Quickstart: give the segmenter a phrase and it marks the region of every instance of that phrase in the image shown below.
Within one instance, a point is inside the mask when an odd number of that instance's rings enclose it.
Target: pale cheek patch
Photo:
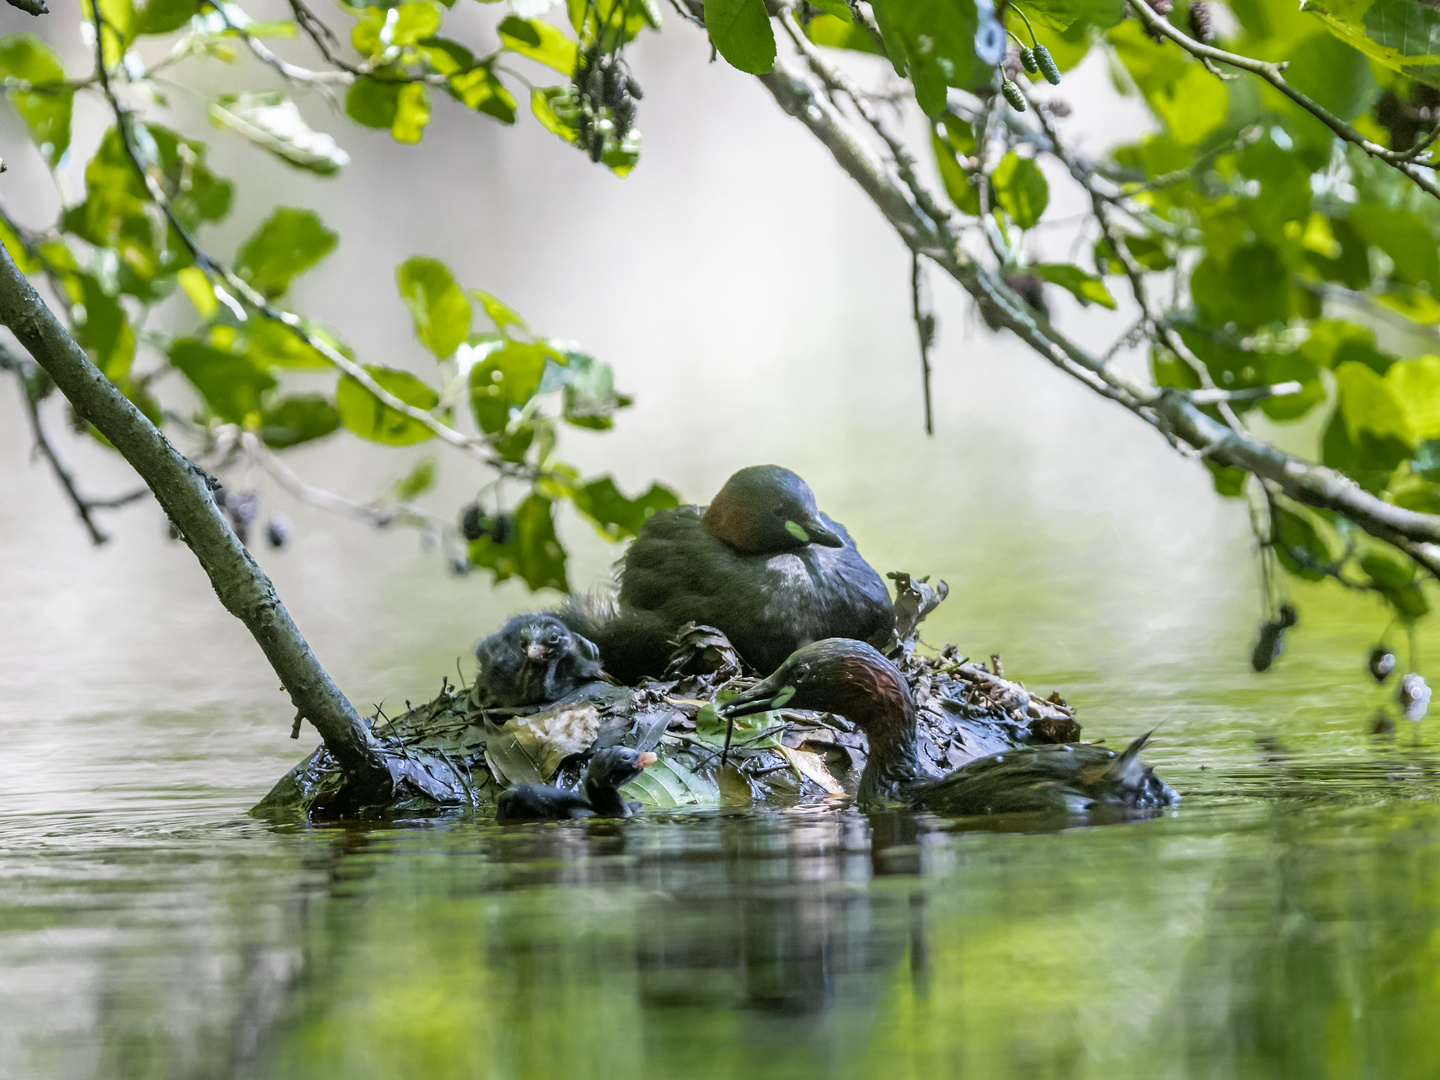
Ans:
[[[805,529],[796,522],[787,520],[785,523],[785,530],[803,543],[810,544],[810,538]]]

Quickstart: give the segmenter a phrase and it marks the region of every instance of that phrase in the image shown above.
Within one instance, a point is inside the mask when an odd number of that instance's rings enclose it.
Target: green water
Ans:
[[[468,814],[381,826],[269,826],[242,813],[297,749],[269,729],[218,710],[58,721],[83,798],[33,779],[30,796],[10,795],[0,825],[0,1076],[21,1077],[1174,1077],[1435,1077],[1440,1059],[1440,764],[1427,723],[1384,738],[1369,734],[1369,716],[1387,694],[1362,682],[1354,644],[1376,612],[1328,590],[1301,595],[1308,631],[1274,675],[1248,675],[1231,649],[1133,650],[1118,673],[1085,666],[1011,673],[1067,687],[1094,735],[1121,738],[1163,717],[1151,759],[1186,798],[1179,810],[1148,822],[1043,833],[957,831],[942,820],[824,808],[731,811],[502,829]],[[36,770],[56,769],[41,732],[18,731],[18,754]]]

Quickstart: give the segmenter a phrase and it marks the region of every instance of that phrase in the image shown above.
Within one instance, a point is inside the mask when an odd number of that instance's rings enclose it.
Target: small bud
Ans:
[[[1040,71],[1034,50],[1030,48],[1021,48],[1019,54],[1020,60],[1024,70],[1034,75]]]
[[[633,76],[626,76],[626,88],[630,97],[634,98],[636,101],[643,99],[643,91],[641,86]]]
[[[1287,629],[1296,625],[1298,621],[1298,612],[1293,603],[1285,601],[1278,606],[1276,621],[1281,627]]]
[[[1026,112],[1026,103],[1018,85],[1009,79],[1005,79],[1002,84],[1002,91],[1007,101],[1016,112]]]
[[[1047,48],[1042,45],[1037,45],[1034,50],[1034,54],[1037,65],[1047,81],[1054,85],[1061,81],[1061,75],[1055,61]]]

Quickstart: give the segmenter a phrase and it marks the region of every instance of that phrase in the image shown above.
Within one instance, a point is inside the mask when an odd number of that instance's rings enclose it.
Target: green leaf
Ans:
[[[1086,273],[1078,267],[1066,264],[1036,264],[1026,269],[1043,280],[1067,289],[1084,307],[1096,302],[1104,307],[1114,310],[1117,304],[1101,279]]]
[[[232,423],[249,424],[261,414],[261,396],[276,387],[276,379],[244,357],[223,352],[193,338],[181,338],[172,343],[169,352],[170,361],[200,393],[215,416]]]
[[[704,0],[704,21],[711,41],[718,53],[736,69],[752,74],[766,74],[773,68],[776,55],[775,38],[763,0]]]
[[[200,0],[148,0],[136,13],[135,22],[135,31],[137,35],[156,35],[169,33],[182,28],[200,11]]]
[[[437,473],[437,464],[435,458],[427,457],[420,460],[406,476],[397,481],[394,487],[396,498],[402,502],[409,502],[433,488]]]
[[[1236,248],[1224,262],[1214,254],[1207,256],[1193,271],[1190,281],[1191,298],[1214,324],[1235,323],[1243,327],[1255,327],[1285,319],[1287,314],[1290,289],[1288,268],[1274,249],[1264,243],[1253,243]]]
[[[1334,530],[1324,518],[1314,511],[1298,506],[1290,507],[1276,503],[1272,505],[1272,525],[1276,541],[1276,554],[1283,566],[1293,574],[1307,580],[1319,580],[1325,576],[1325,570],[1337,566],[1345,554],[1344,547]]]
[[[136,352],[136,334],[118,297],[108,294],[94,275],[76,274],[67,280],[71,300],[75,339],[85,349],[101,372],[109,379],[117,382],[129,373]]]
[[[281,207],[276,209],[241,246],[235,266],[236,273],[270,300],[283,295],[294,278],[317,264],[336,248],[338,234],[326,228],[314,211]]]
[[[606,475],[575,488],[571,495],[572,503],[584,515],[610,540],[617,540],[636,535],[646,520],[656,512],[678,506],[679,499],[675,492],[657,483],[652,485],[646,492],[632,499],[625,496],[619,489],[611,476]]]
[[[577,135],[574,123],[576,112],[575,98],[571,87],[538,87],[531,90],[531,103],[532,113],[547,130],[569,143],[575,143]]]
[[[976,56],[976,35],[981,24],[974,0],[879,0],[872,7],[888,52],[898,72],[909,76],[919,104],[927,115],[938,116],[945,108],[947,86],[970,90],[993,70]]]
[[[578,46],[556,27],[546,22],[509,15],[498,25],[498,34],[505,48],[545,65],[567,76],[573,75],[578,63]]]
[[[515,98],[487,66],[482,65],[462,73],[451,76],[447,83],[448,90],[468,108],[489,115],[505,124],[515,123],[517,103]]]
[[[1392,280],[1413,286],[1428,284],[1433,292],[1440,291],[1440,255],[1434,235],[1425,219],[1413,211],[1398,209],[1367,201],[1351,208],[1348,220],[1365,242],[1381,249],[1394,262]]]
[[[216,125],[230,128],[258,146],[287,163],[320,175],[332,175],[349,162],[349,157],[328,134],[314,131],[307,125],[293,101],[276,92],[224,94],[209,106],[209,116]]]
[[[1048,203],[1048,184],[1038,165],[1031,159],[1023,157],[1011,150],[995,167],[991,175],[995,204],[1007,213],[1019,229],[1029,229],[1038,223]]]
[[[862,27],[855,24],[849,14],[849,9],[845,6],[846,18],[842,19],[834,14],[823,14],[811,19],[804,29],[806,35],[812,43],[822,46],[883,56],[883,51],[869,32]]]
[[[508,328],[514,326],[528,333],[528,327],[524,319],[512,308],[488,292],[472,289],[470,294],[481,303],[489,319],[500,334],[509,337]]]
[[[1440,440],[1440,356],[1427,355],[1396,362],[1385,372],[1384,381],[1400,404],[1410,436],[1416,440]]]
[[[551,367],[550,372],[559,372],[563,380],[562,403],[562,415],[565,421],[573,426],[595,430],[608,430],[613,424],[613,414],[617,409],[629,406],[633,402],[630,398],[615,392],[613,381],[613,371],[610,365],[577,352],[569,352],[567,365],[563,367]]]
[[[276,320],[264,318],[251,318],[240,328],[219,325],[210,330],[210,344],[249,356],[253,363],[265,368],[278,367],[297,369],[327,369],[332,367],[332,361],[288,326]],[[307,334],[324,342],[352,360],[353,352],[327,331],[312,322],[305,321],[300,324]]]
[[[1165,124],[1171,136],[1181,143],[1192,146],[1200,145],[1226,121],[1228,95],[1227,86],[1197,63],[1186,64],[1179,76],[1146,96],[1151,108]]]
[[[0,74],[28,83],[32,89],[12,88],[7,91],[7,100],[25,122],[35,143],[50,166],[54,168],[69,147],[73,96],[73,89],[62,85],[65,79],[64,67],[57,54],[36,35],[23,31],[0,39]]]
[[[259,435],[270,448],[284,449],[323,437],[337,430],[340,425],[340,417],[335,406],[324,394],[309,393],[286,397],[277,404],[262,411]]]
[[[472,313],[469,302],[446,266],[438,260],[422,257],[414,257],[397,267],[397,283],[401,296],[411,313],[416,336],[422,345],[440,359],[450,356],[469,337]]]
[[[395,446],[413,445],[433,437],[431,429],[419,421],[384,404],[355,379],[345,375],[339,382],[336,394],[336,404],[342,425],[361,437],[374,442]],[[439,404],[439,394],[409,372],[378,366],[366,366],[365,370],[379,386],[406,404],[428,412]]]
[[[431,118],[430,93],[428,86],[420,83],[411,83],[401,87],[396,98],[395,118],[391,125],[392,138],[400,144],[414,144],[421,141],[425,127],[429,124]]]
[[[633,781],[620,789],[627,798],[637,799],[649,808],[667,809],[685,806],[698,806],[716,805],[720,800],[720,790],[712,783],[688,769],[672,756],[662,755],[657,762],[648,767]]]
[[[566,554],[556,535],[553,517],[554,508],[552,500],[537,493],[531,493],[516,509],[513,516],[515,524],[514,535],[504,544],[497,544],[488,535],[470,543],[469,558],[473,565],[493,570],[496,582],[519,576],[532,589],[551,588],[568,592],[566,576]]]
[[[1434,87],[1440,86],[1440,12],[1420,0],[1312,0],[1304,5],[1304,9],[1318,16],[1329,31],[1343,42],[1396,71]]]
[[[959,161],[957,149],[951,141],[937,132],[932,132],[932,147],[940,176],[948,197],[961,212],[973,216],[978,216],[980,212],[979,192],[970,181],[969,175]]]
[[[380,129],[390,129],[395,121],[398,106],[399,84],[370,78],[360,78],[353,83],[347,93],[345,107],[347,115],[364,126]]]
[[[557,354],[546,346],[515,341],[509,341],[492,351],[470,369],[468,380],[471,405],[478,427],[489,436],[507,433],[511,418],[511,411],[521,409],[539,392],[547,365]]]
[[[1074,26],[1093,26],[1104,29],[1119,23],[1124,16],[1124,0],[1026,0],[1024,6],[1026,14],[1038,23],[1048,25],[1059,30],[1067,30]]]
[[[1318,32],[1288,46],[1285,56],[1287,64],[1284,74],[1286,81],[1331,113],[1348,122],[1354,119],[1367,108],[1375,96],[1377,87],[1364,55],[1326,32]],[[1434,17],[1434,13],[1416,3],[1416,8]],[[1440,36],[1435,43],[1440,46]]]
[[[1307,414],[1311,409],[1325,401],[1325,388],[1319,376],[1319,367],[1299,351],[1288,353],[1266,355],[1262,362],[1262,382],[1272,385],[1293,381],[1300,381],[1302,388],[1299,393],[1262,399],[1259,406],[1265,415],[1275,421],[1295,420]]]

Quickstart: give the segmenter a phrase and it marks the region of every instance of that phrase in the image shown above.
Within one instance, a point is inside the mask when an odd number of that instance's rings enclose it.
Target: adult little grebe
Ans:
[[[658,761],[656,754],[617,745],[598,751],[588,765],[579,792],[546,785],[516,785],[502,792],[497,801],[496,820],[502,823],[549,820],[564,820],[588,817],[630,817],[641,808],[640,802],[624,800],[618,789],[636,778],[644,769]]]
[[[767,464],[735,472],[708,507],[683,506],[655,513],[642,527],[619,569],[618,614],[597,618],[576,606],[560,614],[574,630],[597,641],[607,672],[626,683],[663,673],[679,628],[691,621],[721,629],[745,661],[762,671],[772,669],[799,646],[831,636],[883,640],[893,627],[893,609],[881,576],[863,560],[846,530],[818,510],[812,491],[802,478],[787,469]]]
[[[1025,812],[1080,812],[1103,806],[1136,809],[1169,806],[1180,797],[1137,757],[1149,737],[1141,736],[1120,753],[1090,744],[1034,745],[979,758],[940,778],[922,765],[917,750],[916,711],[903,675],[875,649],[861,642],[837,638],[815,642],[795,652],[765,681],[729,700],[722,712],[733,717],[782,707],[831,712],[843,716],[866,733],[871,749],[857,792],[857,804],[867,808],[902,805],[953,815]]]

